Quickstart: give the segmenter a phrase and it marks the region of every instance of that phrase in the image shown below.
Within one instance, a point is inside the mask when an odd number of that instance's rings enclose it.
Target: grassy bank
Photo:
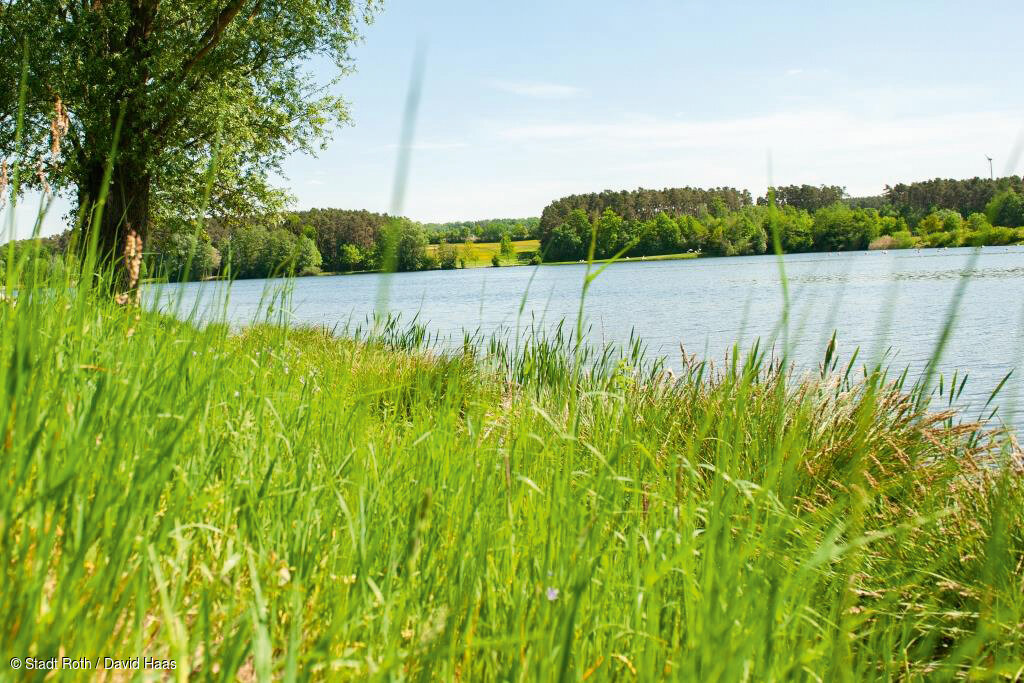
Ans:
[[[640,365],[638,349],[589,356],[559,338],[445,357],[421,349],[418,330],[394,325],[360,341],[333,338],[320,331],[260,325],[237,335],[111,304],[82,288],[37,290],[0,305],[3,453],[0,459],[0,660],[8,679],[13,656],[146,656],[175,660],[177,679],[286,679],[626,680],[666,677],[686,680],[919,678],[928,674],[1020,677],[1024,658],[1022,569],[1024,488],[1015,468],[985,469],[975,461],[1007,454],[1006,444],[919,409],[912,387],[833,374],[799,383],[758,357],[716,369],[694,363],[677,379]]]

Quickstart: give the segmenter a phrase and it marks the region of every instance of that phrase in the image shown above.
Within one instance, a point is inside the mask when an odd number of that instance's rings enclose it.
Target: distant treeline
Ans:
[[[537,239],[540,219],[536,217],[526,218],[490,219],[474,221],[423,224],[431,244],[437,244],[444,242],[454,243],[477,242],[498,242],[506,235],[513,241]]]
[[[623,250],[631,257],[691,252],[720,256],[760,254],[768,252],[777,233],[783,252],[842,251],[881,248],[1003,245],[1024,242],[1024,188],[1019,177],[994,180],[940,180],[889,187],[882,197],[848,199],[842,186],[789,186],[773,188],[753,205],[749,194],[729,188],[702,190],[691,188],[598,193],[565,197],[544,208],[540,227],[541,253],[547,262],[585,259],[594,236],[596,258],[608,258]]]
[[[633,222],[651,219],[661,213],[671,216],[689,215],[694,216],[728,210],[735,211],[752,203],[750,191],[731,188],[704,189],[685,187],[659,190],[640,189],[633,191],[606,191],[599,193],[573,195],[556,200],[547,206],[542,212],[539,223],[539,239],[546,243],[555,229],[566,221],[573,210],[582,210],[592,221],[609,209],[624,220]]]
[[[145,275],[182,280],[229,274],[241,278],[383,269],[412,270],[456,267],[459,260],[453,243],[540,239],[542,257],[550,262],[585,259],[595,225],[597,230],[596,257],[604,259],[627,247],[630,257],[694,251],[707,255],[761,254],[771,250],[775,231],[785,252],[852,250],[874,248],[999,245],[1022,242],[1024,221],[1024,181],[1018,176],[995,179],[934,180],[889,186],[879,196],[850,198],[841,186],[792,185],[776,187],[755,200],[748,191],[729,187],[704,189],[690,187],[578,194],[548,204],[540,218],[496,219],[427,225],[364,210],[317,209],[266,216],[209,219],[202,229],[165,217],[156,221],[145,242]],[[38,259],[33,267],[41,273],[65,267],[69,233],[36,242]],[[0,249],[0,269],[7,268],[8,248]],[[16,244],[15,253],[21,253],[28,241]],[[436,250],[427,250],[428,243],[440,244]]]
[[[515,240],[535,238],[539,218],[498,219],[442,224],[421,224],[410,220],[362,210],[312,209],[275,216],[211,221],[200,234],[191,271],[186,276],[185,267],[193,239],[182,229],[154,231],[151,242],[151,271],[167,273],[172,279],[191,279],[225,272],[230,258],[232,276],[243,278],[266,277],[281,273],[314,274],[321,272],[347,272],[383,269],[389,252],[394,258],[393,268],[402,271],[455,267],[458,260],[444,244],[476,241],[499,242],[504,237]],[[428,243],[442,244],[434,254],[425,249]]]

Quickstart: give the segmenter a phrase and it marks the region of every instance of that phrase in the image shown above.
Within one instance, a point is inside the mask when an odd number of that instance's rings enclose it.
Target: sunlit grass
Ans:
[[[758,355],[718,368],[692,363],[678,379],[643,365],[639,348],[595,354],[558,338],[536,339],[515,353],[495,341],[489,351],[443,356],[422,348],[398,326],[357,342],[312,330],[257,325],[238,335],[108,303],[79,289],[49,286],[0,305],[3,456],[0,460],[0,651],[3,657],[107,654],[174,658],[181,677],[420,678],[471,680],[673,678],[692,680],[915,677],[931,672],[1018,675],[1024,654],[1022,573],[1024,490],[1014,467],[988,465],[1009,456],[1009,442],[919,411],[912,390],[871,375],[859,382],[832,375],[799,383]]]
[[[492,258],[500,253],[500,242],[472,242],[464,244],[453,244],[457,252],[459,261],[464,261],[466,268],[477,267],[492,267]],[[539,240],[523,240],[512,242],[516,255],[516,259],[507,261],[509,266],[515,263],[528,263],[530,258],[541,249]],[[432,244],[427,246],[427,253],[433,255],[437,253],[438,245]]]

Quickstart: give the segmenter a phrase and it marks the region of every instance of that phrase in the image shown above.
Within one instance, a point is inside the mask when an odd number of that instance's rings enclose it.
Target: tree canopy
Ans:
[[[330,127],[349,118],[344,101],[307,72],[305,65],[313,56],[332,60],[341,76],[351,68],[349,48],[378,6],[377,0],[179,0],[173,4],[156,0],[98,0],[75,2],[56,0],[22,0],[0,4],[0,71],[10,75],[20,73],[23,56],[27,54],[26,148],[14,150],[19,82],[9,77],[0,82],[0,155],[45,160],[47,177],[56,189],[72,192],[81,207],[97,200],[119,121],[120,135],[100,238],[105,250],[118,250],[129,225],[145,237],[152,221],[166,215],[199,216],[205,192],[204,174],[216,152],[217,170],[212,184],[210,213],[249,213],[279,208],[285,195],[271,188],[267,179],[291,150],[317,151]],[[59,148],[39,134],[49,128],[55,106],[68,112],[67,137]]]

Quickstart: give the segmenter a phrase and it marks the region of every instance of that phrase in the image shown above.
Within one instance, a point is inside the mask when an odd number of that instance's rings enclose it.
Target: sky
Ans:
[[[403,112],[417,42],[425,45],[425,75],[402,214],[425,222],[539,215],[545,204],[566,194],[647,187],[734,185],[762,195],[768,184],[840,184],[853,196],[881,193],[886,184],[940,177],[962,178],[988,174],[987,154],[993,157],[996,175],[1023,172],[1017,151],[1024,142],[1024,57],[1020,40],[1024,3],[999,0],[983,3],[931,1],[808,3],[558,0],[499,3],[462,0],[388,0],[353,51],[356,72],[344,78],[337,89],[350,103],[351,124],[338,129],[318,157],[290,156],[277,183],[292,190],[297,208],[328,207],[389,211]],[[65,207],[57,206],[47,220],[46,232],[58,232]],[[325,81],[333,74],[325,61],[310,66]]]

